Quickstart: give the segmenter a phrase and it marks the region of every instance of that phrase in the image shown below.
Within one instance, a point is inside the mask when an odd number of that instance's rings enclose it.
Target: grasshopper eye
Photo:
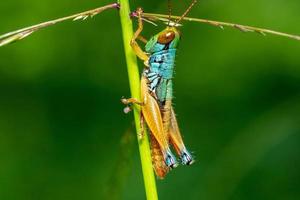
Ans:
[[[159,35],[158,39],[158,43],[163,44],[167,44],[171,42],[175,37],[175,33],[172,31],[168,31],[166,32],[165,32]]]

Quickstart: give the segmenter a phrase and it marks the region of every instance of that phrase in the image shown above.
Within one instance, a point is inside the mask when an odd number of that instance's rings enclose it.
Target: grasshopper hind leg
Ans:
[[[192,155],[186,148],[183,142],[179,129],[176,118],[173,108],[171,108],[171,115],[169,131],[170,140],[174,147],[174,148],[179,156],[180,156],[181,162],[184,165],[190,165],[194,163],[194,159]]]
[[[170,161],[167,161],[159,145],[159,144],[152,133],[150,131],[150,136],[151,152],[152,162],[154,170],[157,176],[161,179],[163,179],[170,170],[174,168],[174,167],[178,164],[171,160],[175,159],[175,158],[172,153],[167,156],[168,157],[171,159],[167,159]],[[170,164],[171,163],[173,164]]]

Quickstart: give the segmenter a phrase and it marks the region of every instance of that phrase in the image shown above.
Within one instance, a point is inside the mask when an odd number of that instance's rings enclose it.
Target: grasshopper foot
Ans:
[[[124,113],[127,114],[132,111],[132,108],[130,106],[126,106],[123,110]]]
[[[132,107],[131,109],[132,104],[136,104],[140,105],[144,104],[140,102],[136,99],[134,98],[131,98],[127,99],[123,97],[122,96],[121,101],[125,106],[126,104],[126,106],[123,110],[125,114],[127,114],[132,111]]]
[[[121,102],[126,105],[136,104],[142,106],[144,105],[143,102],[141,102],[135,98],[131,98],[127,99],[125,98],[121,98]]]
[[[124,103],[122,104],[127,105],[131,103],[132,102],[128,101],[130,100],[123,97],[121,99],[121,103]]]

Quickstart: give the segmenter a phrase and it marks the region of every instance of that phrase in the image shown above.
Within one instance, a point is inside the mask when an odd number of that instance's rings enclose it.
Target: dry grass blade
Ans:
[[[72,21],[80,20],[84,20],[88,18],[88,17],[92,17],[100,13],[105,10],[112,8],[119,8],[119,4],[118,3],[114,3],[105,6],[79,13],[68,16],[61,18],[45,22],[39,24],[24,28],[14,31],[4,34],[0,36],[0,47],[22,39],[28,36],[34,32],[43,28],[68,20],[74,20]]]
[[[267,29],[249,26],[232,23],[216,21],[212,20],[194,18],[186,17],[184,17],[183,20],[194,22],[204,23],[222,28],[222,29],[225,27],[229,27],[234,28],[243,32],[255,32],[265,36],[265,35],[270,34],[285,37],[296,40],[300,41],[300,36],[298,35],[294,35],[276,31]],[[153,21],[157,20],[160,21],[165,22],[167,21],[169,16],[167,15],[159,14],[147,13],[143,13],[143,17]],[[171,19],[180,19],[180,16],[171,16]]]
[[[20,32],[22,33],[15,34],[2,40],[0,40],[0,47],[10,43],[12,43],[22,39],[28,36],[34,32],[33,30],[27,30],[29,31]]]

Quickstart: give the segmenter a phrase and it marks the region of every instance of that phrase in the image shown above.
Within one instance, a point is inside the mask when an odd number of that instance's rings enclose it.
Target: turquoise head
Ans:
[[[162,31],[152,37],[147,43],[145,47],[146,52],[152,54],[150,53],[155,53],[163,50],[174,49],[176,49],[178,45],[180,38],[180,34],[176,27],[170,27],[168,26]]]

